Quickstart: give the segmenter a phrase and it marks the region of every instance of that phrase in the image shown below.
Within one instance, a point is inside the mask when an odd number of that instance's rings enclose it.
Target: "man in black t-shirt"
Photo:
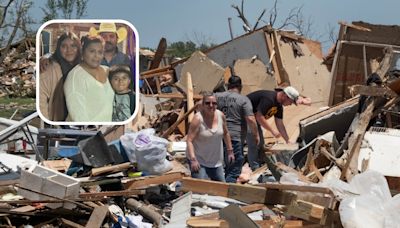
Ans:
[[[247,137],[248,151],[248,158],[251,168],[253,171],[259,168],[261,163],[261,155],[263,152],[264,141],[261,126],[272,133],[274,137],[278,138],[282,136],[288,144],[292,143],[289,139],[282,119],[283,117],[283,106],[289,106],[293,104],[297,106],[296,102],[298,99],[299,95],[298,91],[294,88],[290,86],[279,92],[263,90],[256,91],[247,95],[251,102],[253,107],[253,112],[257,120],[260,142],[258,146],[254,144],[252,138],[254,137],[252,132],[248,131]],[[267,121],[267,120],[273,116],[275,117],[275,123],[278,130],[273,129]]]

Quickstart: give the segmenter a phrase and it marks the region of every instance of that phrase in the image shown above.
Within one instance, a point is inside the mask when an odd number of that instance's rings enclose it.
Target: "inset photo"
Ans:
[[[38,32],[37,39],[39,46],[37,52],[37,62],[39,74],[37,78],[37,109],[41,118],[46,122],[53,125],[79,124],[84,125],[100,124],[105,125],[126,124],[136,116],[138,103],[138,57],[137,53],[138,43],[138,35],[136,29],[128,22],[121,20],[53,20],[42,25]]]

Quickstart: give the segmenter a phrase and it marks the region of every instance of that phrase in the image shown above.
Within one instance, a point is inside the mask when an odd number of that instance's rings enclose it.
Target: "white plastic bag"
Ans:
[[[153,135],[155,134],[155,130],[152,128],[148,128],[150,129],[144,129],[136,133],[137,132],[128,132],[121,136],[120,139],[121,144],[123,147],[130,162],[132,163],[136,163],[136,154],[135,150],[136,148],[134,144],[136,139],[138,135],[144,133],[144,134]]]
[[[161,174],[170,170],[174,167],[167,159],[166,161],[166,155],[168,140],[158,137],[154,136],[154,133],[148,134],[151,132],[145,132],[139,131],[134,144],[136,154],[136,158],[138,171],[144,172],[151,175],[156,174]]]

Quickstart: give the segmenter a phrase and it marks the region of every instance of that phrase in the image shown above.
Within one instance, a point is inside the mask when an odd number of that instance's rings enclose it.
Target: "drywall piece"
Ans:
[[[203,53],[197,50],[188,60],[183,67],[181,73],[182,78],[175,84],[186,91],[187,91],[187,84],[186,73],[190,73],[192,79],[193,89],[193,94],[200,94],[205,91],[212,91],[219,82],[223,77],[225,72],[225,69],[215,62],[209,58]]]
[[[225,220],[229,223],[229,227],[234,228],[240,228],[244,227],[249,228],[260,228],[260,226],[256,224],[253,220],[249,218],[247,214],[240,209],[240,207],[233,203],[228,206],[224,208],[219,211],[220,217]]]
[[[297,44],[299,45],[305,55],[306,56],[297,57],[294,55],[292,46],[288,43],[283,42],[279,34],[278,37],[283,62],[283,66],[288,74],[290,81],[290,85],[298,90],[300,94],[311,98],[312,102],[312,106],[316,107],[320,107],[325,106],[324,101],[330,76],[330,74],[325,66],[321,64],[321,58],[318,57],[311,52],[307,44],[298,42]],[[313,42],[313,52],[315,53],[316,46],[317,42]],[[319,49],[321,48],[319,43]]]
[[[20,186],[26,188],[36,191],[44,193],[50,195],[58,197],[63,198],[67,196],[72,196],[69,198],[74,199],[79,198],[80,181],[67,175],[58,172],[42,166],[34,165],[28,171],[23,170],[21,171]],[[45,196],[35,193],[19,188],[18,190],[18,194],[21,195],[30,200],[40,200],[53,199],[53,198]],[[52,203],[47,206],[53,209],[61,207],[68,209],[72,209],[76,207],[76,205],[71,203]]]
[[[233,68],[235,60],[244,59],[249,59],[256,55],[259,60],[272,71],[272,68],[269,62],[269,57],[265,37],[263,29],[253,33],[243,37],[238,38],[219,47],[218,47],[206,54],[208,57],[220,65],[224,67],[228,67]]]
[[[246,95],[252,92],[259,90],[273,90],[276,86],[276,78],[274,74],[270,73],[269,69],[264,65],[264,63],[257,59],[253,60],[254,59],[245,59],[236,61],[233,70],[233,74],[238,76],[241,78],[243,87],[241,93],[242,95]]]
[[[320,135],[322,135],[330,131],[334,131],[339,142],[343,140],[344,136],[353,120],[358,108],[358,97],[354,98],[323,111],[301,120],[299,126],[300,124],[300,129],[299,135],[305,142],[307,144]]]
[[[400,165],[400,130],[388,128],[381,128],[373,127],[370,131],[366,132],[363,139],[368,141],[369,146],[365,147],[361,146],[360,153],[358,159],[358,168],[361,172],[362,164],[362,160],[369,160],[369,167],[367,168],[377,171],[381,173],[385,176],[396,177],[400,177],[400,171],[398,168]]]
[[[180,228],[185,227],[187,221],[191,216],[192,193],[193,192],[189,192],[184,195],[180,197],[176,200],[173,203],[171,213],[171,219],[169,223],[163,227],[168,228]]]

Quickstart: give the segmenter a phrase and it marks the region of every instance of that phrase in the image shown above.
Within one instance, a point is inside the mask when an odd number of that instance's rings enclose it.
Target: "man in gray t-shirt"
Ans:
[[[217,109],[221,110],[225,114],[227,125],[231,139],[233,149],[234,149],[235,162],[231,165],[227,160],[227,149],[224,143],[225,162],[226,166],[225,175],[226,182],[235,183],[241,172],[244,161],[243,148],[243,143],[246,137],[247,131],[247,123],[251,131],[255,133],[253,140],[258,146],[260,139],[258,133],[256,120],[255,119],[251,102],[248,97],[240,94],[242,87],[240,76],[231,76],[227,85],[228,91],[216,94],[217,102]]]

